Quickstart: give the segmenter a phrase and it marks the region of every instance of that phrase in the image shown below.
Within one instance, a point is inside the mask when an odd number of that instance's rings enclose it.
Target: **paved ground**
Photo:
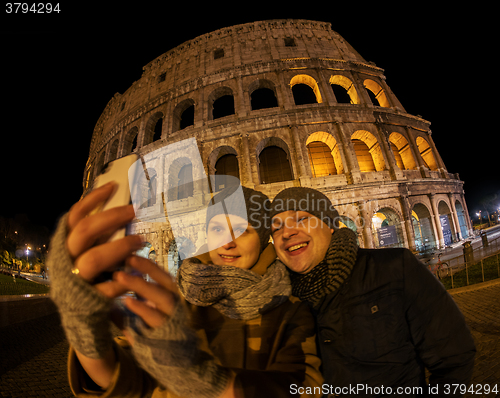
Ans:
[[[0,397],[18,398],[35,397],[71,397],[72,395],[67,383],[66,374],[66,356],[68,348],[57,312],[44,316],[0,328],[1,353],[0,362]],[[451,294],[463,312],[470,327],[478,349],[473,377],[474,386],[487,384],[491,386],[497,384],[500,391],[500,280],[454,290]],[[466,394],[467,397],[496,397],[500,394]],[[26,305],[30,305],[29,300],[25,300]]]
[[[467,395],[470,396],[482,396],[489,397],[500,396],[500,285],[499,280],[492,281],[480,284],[484,287],[478,289],[473,285],[468,287],[456,289],[452,296],[462,311],[470,328],[476,344],[477,351],[474,371],[472,380],[473,384],[488,384],[492,386],[496,384],[499,392],[498,394],[480,395]]]

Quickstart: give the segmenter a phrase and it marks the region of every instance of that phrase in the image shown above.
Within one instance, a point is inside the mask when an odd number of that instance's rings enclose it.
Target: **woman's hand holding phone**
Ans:
[[[98,242],[103,240],[132,221],[134,217],[133,205],[119,206],[91,215],[92,211],[108,200],[116,188],[116,184],[109,183],[93,191],[73,206],[69,212],[67,224],[68,234],[66,245],[74,264],[74,272],[89,283],[93,283],[96,278],[104,272],[111,272],[127,258],[143,246],[143,241],[139,236],[135,235],[126,236],[120,239],[95,245]],[[112,298],[119,296],[127,291],[125,287],[117,282],[111,280],[95,284],[94,287],[107,297]]]

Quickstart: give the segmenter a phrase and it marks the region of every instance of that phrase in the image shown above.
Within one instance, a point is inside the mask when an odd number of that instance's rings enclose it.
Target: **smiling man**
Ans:
[[[351,391],[354,385],[358,396],[380,396],[381,387],[386,394],[400,394],[407,396],[455,396],[445,386],[455,384],[468,384],[471,378],[475,351],[474,343],[459,309],[440,283],[407,249],[358,249],[355,233],[346,228],[339,229],[339,214],[327,197],[319,191],[309,188],[296,187],[285,189],[275,197],[271,206],[272,236],[278,257],[290,270],[293,294],[311,305],[317,322],[319,347],[322,358],[325,383],[331,387],[331,391]],[[426,382],[425,367],[430,371],[429,386]]]

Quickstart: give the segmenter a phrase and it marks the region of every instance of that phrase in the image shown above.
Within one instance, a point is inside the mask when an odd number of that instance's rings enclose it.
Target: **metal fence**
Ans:
[[[448,259],[442,261],[442,268],[436,269],[436,264],[431,265],[435,270],[436,274],[441,280],[446,288],[453,288],[465,286],[498,278],[500,277],[500,237],[490,241],[484,240],[481,247],[465,249],[464,254]]]

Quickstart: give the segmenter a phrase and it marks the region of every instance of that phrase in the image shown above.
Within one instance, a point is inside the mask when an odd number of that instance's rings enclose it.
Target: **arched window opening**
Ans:
[[[458,238],[460,241],[460,239],[464,239],[468,237],[468,232],[467,225],[465,217],[465,213],[463,208],[461,204],[458,200],[456,200],[455,205],[458,221],[459,221],[460,235]]]
[[[163,118],[159,118],[154,127],[153,141],[153,142],[157,141],[161,139],[162,131]]]
[[[316,97],[312,88],[305,84],[297,84],[292,87],[292,91],[294,99],[295,105],[313,104],[317,103]]]
[[[353,139],[352,141],[356,155],[360,171],[363,172],[371,172],[376,171],[374,163],[368,147],[364,142],[358,139]]]
[[[445,201],[440,201],[438,205],[438,210],[441,227],[445,246],[449,246],[454,242],[456,242],[456,236],[454,232],[452,217],[450,209],[448,205]]]
[[[329,81],[333,91],[338,103],[343,103],[358,104],[360,103],[358,94],[351,80],[345,76],[341,75],[332,75]]]
[[[147,121],[144,132],[143,145],[147,145],[151,143],[161,139],[162,132],[163,116],[162,112],[158,111],[152,115]]]
[[[376,248],[386,247],[384,248],[393,247],[403,247],[404,241],[400,219],[398,214],[390,208],[382,208],[375,213],[372,218],[372,229],[374,236],[373,236]]]
[[[263,87],[255,90],[250,94],[251,100],[251,109],[256,110],[277,107],[278,103],[274,91],[269,88]]]
[[[131,152],[133,152],[137,149],[138,137],[136,134],[132,142]]]
[[[216,89],[209,95],[208,100],[209,107],[208,112],[208,116],[210,120],[214,120],[223,117],[235,114],[233,91],[228,87],[220,87]]]
[[[175,132],[183,129],[189,126],[194,125],[194,119],[195,105],[193,99],[187,99],[182,101],[174,108],[173,115],[173,127],[172,131]]]
[[[290,85],[294,99],[296,105],[312,104],[317,103],[322,103],[322,99],[320,91],[317,83],[315,79],[308,75],[296,75],[290,80]]]
[[[337,171],[331,151],[328,145],[320,141],[314,141],[307,144],[308,154],[312,172],[314,177],[320,177],[329,175],[333,175],[337,174]]]
[[[431,215],[429,211],[425,205],[419,203],[414,206],[412,210],[412,221],[413,229],[415,237],[415,246],[418,251],[423,252],[436,248],[436,241],[434,231],[433,231]]]
[[[223,95],[214,101],[212,111],[213,120],[227,116],[235,114],[234,101],[234,97],[231,95]]]
[[[372,102],[374,106],[390,107],[390,105],[386,95],[383,89],[379,84],[374,81],[370,79],[366,79],[364,82],[364,87],[366,88]]]
[[[390,144],[396,161],[397,166],[401,169],[399,170],[404,170],[405,168],[402,158],[395,144],[391,142]]]
[[[182,112],[180,119],[180,130],[181,130],[189,126],[195,125],[194,124],[194,117],[195,107],[196,106],[192,105]]]
[[[132,195],[134,196],[134,201],[140,204],[140,208],[146,208],[152,206],[156,204],[157,186],[157,174],[155,168],[146,168],[145,173],[141,173],[139,177],[134,181],[134,186]]]
[[[285,181],[293,179],[291,167],[286,153],[283,149],[277,146],[269,146],[262,150],[259,156],[259,170],[261,183],[266,184]]]
[[[177,187],[178,185],[177,198],[178,200],[187,198],[193,196],[194,192],[193,179],[192,168],[192,164],[188,163],[181,168],[178,174],[178,180]]]
[[[156,174],[152,176],[150,176],[148,183],[148,193],[147,206],[150,207],[156,204],[157,188],[157,176]]]
[[[391,146],[393,152],[398,166],[402,170],[411,170],[416,169],[416,163],[411,151],[409,144],[405,137],[399,133],[394,132],[390,135],[389,139]]]
[[[385,170],[385,162],[380,145],[374,135],[368,131],[358,130],[351,136],[353,145],[358,161],[359,167],[361,172],[380,171]]]
[[[127,155],[133,152],[137,148],[138,132],[138,128],[136,127],[132,127],[126,135],[124,139],[123,154],[121,155]]]
[[[329,155],[332,157],[334,166],[336,172],[334,173],[329,172],[327,175],[332,174],[340,174],[344,173],[344,169],[340,152],[336,139],[330,134],[326,132],[322,131],[317,132],[313,133],[307,138],[306,143],[307,148],[311,142],[312,143],[316,141],[324,144],[328,147]],[[311,170],[316,169],[316,165],[311,165]],[[329,159],[327,154],[325,153],[325,158]],[[325,152],[327,149],[323,148]]]
[[[348,104],[352,103],[349,95],[346,89],[341,86],[336,84],[332,84],[331,86],[335,96],[337,103],[343,103]]]
[[[374,106],[381,106],[376,96],[371,90],[367,90],[367,92],[371,101]]]
[[[216,162],[215,167],[215,192],[219,191],[230,186],[238,180],[234,179],[225,177],[228,176],[235,177],[239,180],[239,168],[237,156],[233,154],[228,154],[223,156]]]
[[[438,169],[437,165],[432,149],[429,144],[428,141],[421,137],[417,137],[416,142],[419,152],[424,162],[425,166],[429,169],[434,171]]]

